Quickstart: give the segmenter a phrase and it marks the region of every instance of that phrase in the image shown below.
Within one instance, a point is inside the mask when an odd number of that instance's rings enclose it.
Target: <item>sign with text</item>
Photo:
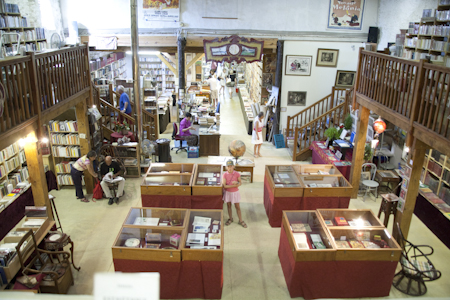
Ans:
[[[180,0],[143,0],[143,5],[144,21],[179,21],[180,13]]]
[[[222,61],[230,62],[235,61],[239,63],[244,61],[248,63],[257,61],[261,61],[264,44],[264,41],[258,41],[254,39],[248,39],[244,37],[240,37],[236,35],[233,35],[229,37],[225,37],[221,39],[217,38],[213,40],[203,40],[205,57],[207,61],[224,62]]]
[[[328,19],[328,28],[335,29],[344,29],[361,30],[362,26],[362,22],[364,5],[364,0],[330,0],[330,5]]]

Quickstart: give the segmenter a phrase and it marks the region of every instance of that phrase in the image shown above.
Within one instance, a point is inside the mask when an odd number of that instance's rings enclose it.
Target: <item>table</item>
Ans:
[[[125,136],[121,133],[117,132],[113,132],[111,135],[111,142],[118,142],[116,141],[120,138],[122,138]],[[136,142],[136,138],[135,137],[131,131],[128,131],[127,135],[126,135],[131,141],[132,142]]]
[[[203,125],[194,125],[195,130],[195,134],[199,135],[199,156],[210,156],[208,155],[216,156],[220,155],[220,126],[216,126],[210,129],[211,125],[207,126]]]
[[[399,186],[397,185],[401,182],[401,178],[391,170],[377,170],[376,173],[375,177],[375,181],[379,182],[381,188],[382,184],[383,183],[387,183],[387,185],[385,185],[392,193],[396,194],[396,192]],[[390,186],[391,182],[395,186],[393,190]]]
[[[319,147],[319,144],[323,146],[324,142],[313,141],[309,149],[312,150],[312,164],[334,164],[346,179],[349,180],[350,178],[351,171],[352,151],[347,151],[345,160],[339,161],[331,151],[327,149],[323,149]]]
[[[249,172],[251,175],[250,179],[250,183],[254,182],[253,181],[253,173],[255,165],[254,160],[253,158],[242,157],[237,160],[237,164],[236,165],[236,160],[234,157],[228,156],[208,156],[208,164],[222,164],[223,166],[223,170],[226,171],[226,162],[229,160],[233,160],[234,163],[235,161],[235,170],[239,172]]]

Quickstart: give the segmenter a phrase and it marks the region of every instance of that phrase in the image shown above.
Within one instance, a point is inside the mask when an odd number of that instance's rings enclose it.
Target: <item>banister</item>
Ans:
[[[135,120],[134,118],[125,113],[123,113],[117,108],[112,105],[106,101],[104,99],[100,98],[100,103],[104,106],[108,108],[117,113],[126,119],[129,120],[134,124]]]

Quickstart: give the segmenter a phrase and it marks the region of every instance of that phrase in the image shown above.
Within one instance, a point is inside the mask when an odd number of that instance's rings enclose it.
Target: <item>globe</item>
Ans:
[[[243,156],[246,150],[246,147],[244,143],[240,140],[234,140],[229,144],[228,149],[229,153],[236,159],[236,163],[237,163],[237,159],[242,156]]]

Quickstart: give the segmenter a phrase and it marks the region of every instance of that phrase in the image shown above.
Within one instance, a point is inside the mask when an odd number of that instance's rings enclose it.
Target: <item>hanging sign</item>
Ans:
[[[264,41],[258,41],[254,39],[248,39],[244,37],[240,37],[236,35],[233,35],[229,37],[225,37],[221,39],[217,38],[213,40],[203,40],[204,46],[204,50],[206,61],[224,62],[230,62],[235,61],[239,63],[244,61],[248,63],[257,61],[261,61],[264,44]]]
[[[143,5],[144,21],[179,21],[180,15],[180,0],[143,0]]]
[[[329,12],[328,19],[328,28],[335,29],[344,29],[361,30],[362,26],[363,11],[364,5],[365,0],[330,0]]]

